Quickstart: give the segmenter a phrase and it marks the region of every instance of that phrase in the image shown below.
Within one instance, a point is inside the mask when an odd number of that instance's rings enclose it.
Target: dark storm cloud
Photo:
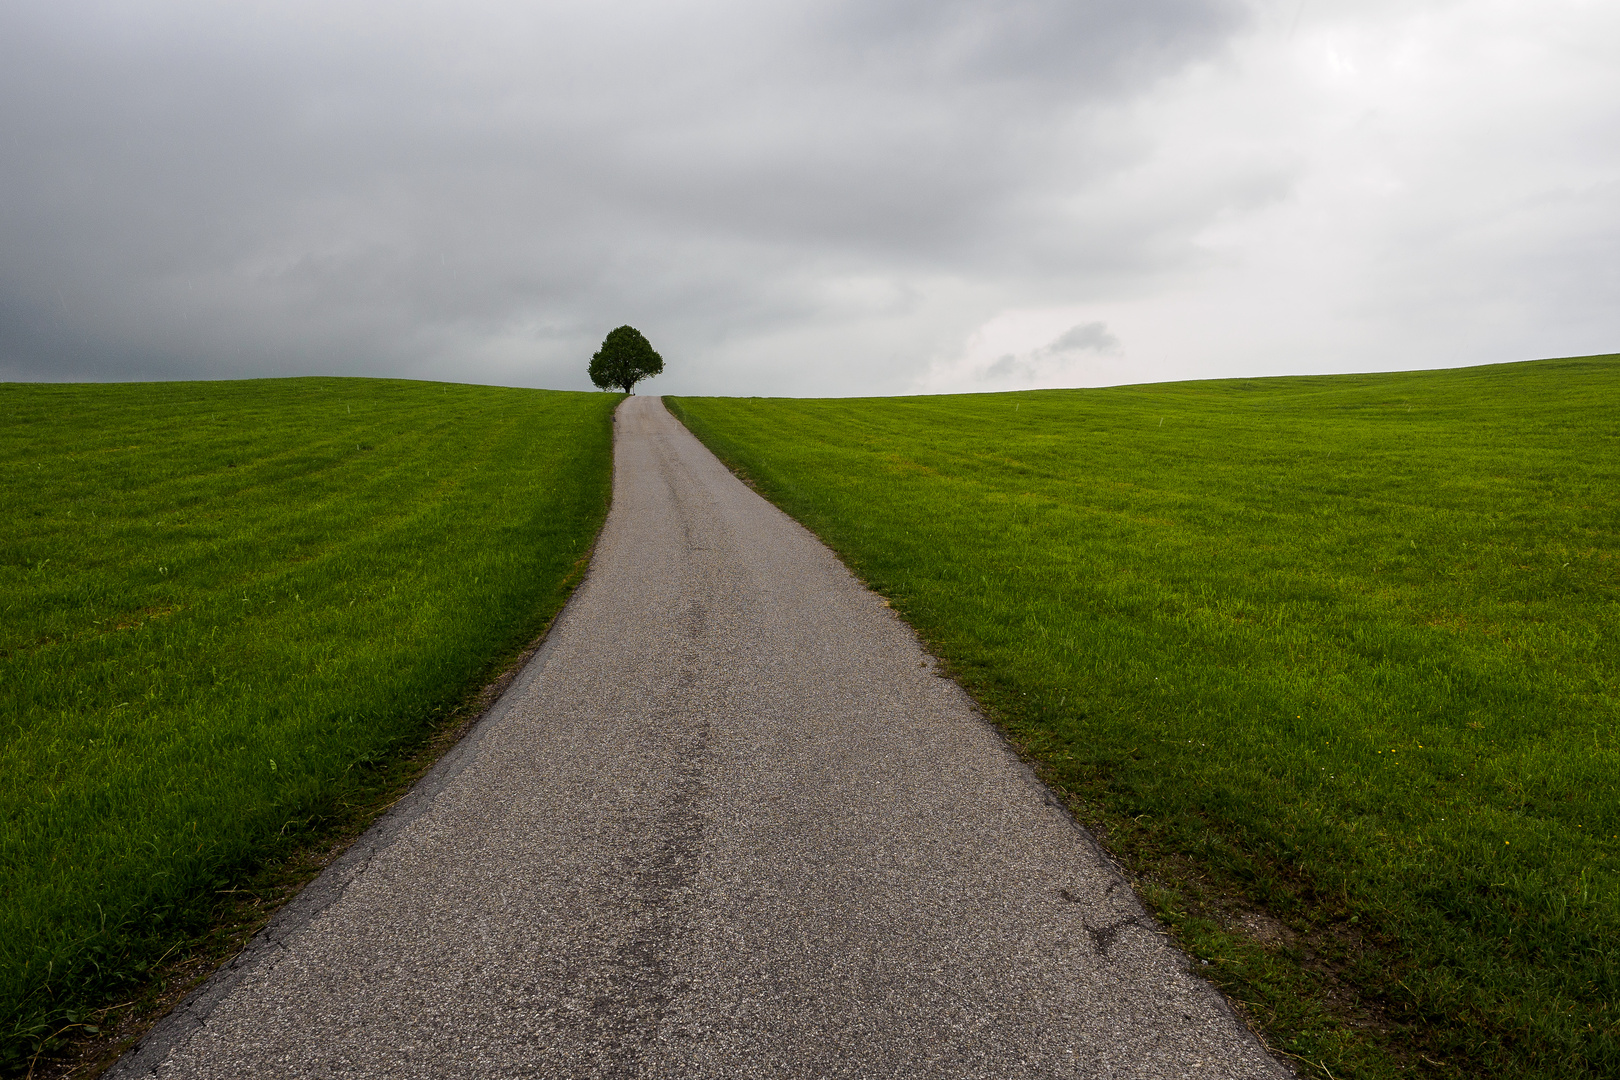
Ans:
[[[11,378],[221,377],[312,372],[409,375],[583,387],[583,360],[604,330],[629,320],[670,356],[739,348],[924,309],[923,280],[986,291],[1149,272],[1180,257],[1185,233],[1238,194],[1216,190],[1143,216],[1090,217],[1074,197],[1142,156],[1143,143],[1097,117],[1222,47],[1247,17],[1227,0],[1028,1],[1011,3],[686,4],[428,5],[9,5],[0,20],[0,376]],[[755,370],[755,389],[797,385],[790,379]]]

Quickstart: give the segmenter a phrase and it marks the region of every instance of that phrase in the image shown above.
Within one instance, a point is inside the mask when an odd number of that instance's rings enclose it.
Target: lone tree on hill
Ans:
[[[654,351],[646,337],[633,327],[625,325],[611,331],[605,339],[599,351],[593,355],[589,367],[589,375],[595,385],[603,389],[618,387],[628,394],[639,380],[662,373],[663,364],[660,354]]]

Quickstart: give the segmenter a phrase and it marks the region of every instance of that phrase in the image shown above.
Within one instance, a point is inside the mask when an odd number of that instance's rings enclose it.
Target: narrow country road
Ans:
[[[425,1077],[900,1077],[1281,1077],[1288,1076],[1156,931],[1122,879],[934,666],[908,629],[811,535],[740,483],[651,397],[629,397],[617,413],[614,505],[587,578],[541,652],[484,720],[407,798],[285,910],[253,946],[194,995],[108,1075],[122,1078]]]

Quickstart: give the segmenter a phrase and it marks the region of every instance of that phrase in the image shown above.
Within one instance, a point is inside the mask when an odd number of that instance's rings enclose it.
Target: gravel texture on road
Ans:
[[[1153,924],[1113,865],[1002,742],[901,621],[813,536],[741,484],[651,397],[629,397],[617,414],[614,503],[588,575],[536,658],[467,739],[259,936],[114,1068],[111,1077],[953,1077],[1289,1077]]]

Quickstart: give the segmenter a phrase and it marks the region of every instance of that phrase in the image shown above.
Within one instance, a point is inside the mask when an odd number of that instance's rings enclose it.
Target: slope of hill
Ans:
[[[0,1071],[26,1061],[46,1034],[93,1029],[158,960],[210,926],[220,904],[266,865],[319,833],[348,806],[400,782],[396,767],[500,666],[540,634],[566,597],[605,513],[610,488],[611,411],[620,396],[358,379],[292,379],[237,382],[98,385],[0,385],[0,777]]]
[[[1620,356],[1428,372],[1205,382],[1083,390],[876,400],[669,399],[673,410],[722,458],[826,541],[908,619],[1135,876],[1144,897],[1276,1045],[1324,1075],[1620,1075],[1620,565]]]

